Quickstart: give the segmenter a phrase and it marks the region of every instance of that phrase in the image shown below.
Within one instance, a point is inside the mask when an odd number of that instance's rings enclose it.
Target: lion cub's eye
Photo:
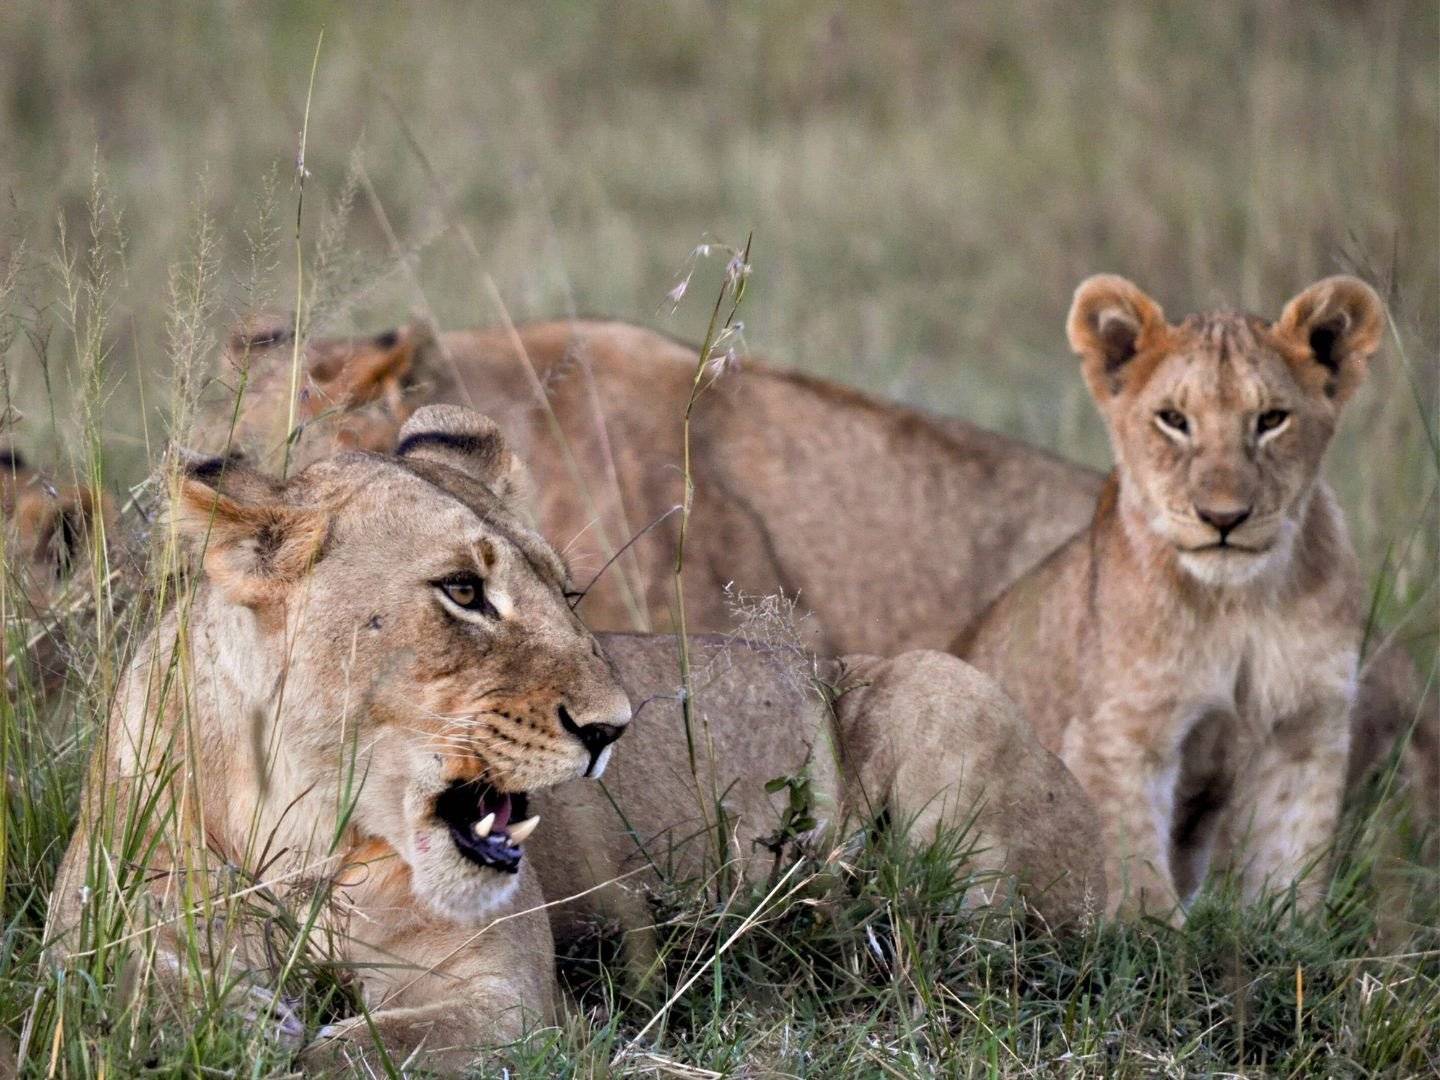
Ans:
[[[450,602],[465,610],[478,612],[490,616],[498,616],[498,612],[485,596],[483,579],[472,575],[462,575],[434,582],[434,586],[439,589]]]
[[[1188,420],[1182,413],[1173,409],[1161,409],[1156,415],[1157,419],[1162,426],[1180,434],[1188,434]]]
[[[1272,409],[1261,414],[1257,417],[1256,424],[1257,433],[1261,435],[1278,430],[1288,419],[1290,414],[1286,410]]]

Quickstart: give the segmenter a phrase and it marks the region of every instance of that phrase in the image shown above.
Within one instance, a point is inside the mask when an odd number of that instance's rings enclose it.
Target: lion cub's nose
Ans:
[[[603,751],[623,734],[629,717],[624,717],[622,722],[591,722],[582,725],[576,722],[565,705],[561,704],[558,709],[559,720],[563,728],[580,742],[590,757],[590,765],[587,769],[587,775],[594,771]],[[623,718],[615,717],[617,721]]]
[[[1222,540],[1232,531],[1251,516],[1251,508],[1247,507],[1231,510],[1214,509],[1203,507],[1197,504],[1195,508],[1200,519],[1214,528],[1219,532]]]

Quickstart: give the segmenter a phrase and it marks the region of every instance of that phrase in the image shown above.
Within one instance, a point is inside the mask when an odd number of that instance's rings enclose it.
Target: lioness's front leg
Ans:
[[[417,909],[413,897],[398,894],[387,903],[363,902],[354,909],[342,960],[357,965],[369,1018],[355,1017],[324,1030],[303,1056],[307,1070],[346,1069],[358,1060],[377,1061],[376,1038],[397,1066],[415,1054],[418,1065],[437,1071],[459,1071],[475,1061],[484,1047],[502,1045],[554,1020],[553,941],[538,885],[526,867],[514,897],[489,918],[473,923],[456,922]]]
[[[1244,896],[1251,901],[1268,889],[1285,888],[1296,881],[1299,904],[1304,911],[1314,908],[1324,896],[1328,876],[1323,872],[1326,849],[1334,837],[1343,797],[1350,738],[1350,699],[1336,696],[1277,725],[1245,772],[1226,831],[1232,864],[1237,867]]]
[[[1167,729],[1174,711],[1140,712],[1112,702],[1101,706],[1093,716],[1073,721],[1066,732],[1060,755],[1095,804],[1101,821],[1106,850],[1106,879],[1109,885],[1110,911],[1167,916],[1178,925],[1184,917],[1169,868],[1169,846],[1179,768],[1178,748],[1154,745],[1153,734]]]

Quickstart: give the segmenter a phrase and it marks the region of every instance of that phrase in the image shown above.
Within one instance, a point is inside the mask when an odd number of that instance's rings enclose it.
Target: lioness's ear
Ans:
[[[1353,276],[1333,276],[1316,283],[1288,302],[1274,328],[1277,335],[1292,347],[1291,365],[1303,385],[1314,387],[1339,403],[1345,401],[1364,380],[1369,361],[1380,345],[1384,322],[1384,306],[1372,287]]]
[[[319,558],[329,529],[329,516],[322,511],[286,504],[280,484],[232,458],[183,455],[176,493],[172,501],[172,518],[183,539],[202,550],[205,574],[234,602],[255,609],[282,600]]]
[[[1115,275],[1096,275],[1087,279],[1077,288],[1067,321],[1068,338],[1073,351],[1081,357],[1084,376],[1093,396],[1102,402],[1120,391],[1124,383],[1125,367],[1139,354],[1162,343],[1168,329],[1161,307],[1128,279]]]
[[[488,417],[464,407],[452,405],[427,405],[416,410],[401,429],[395,453],[398,457],[432,461],[461,472],[484,484],[529,522],[530,518],[528,472],[519,458],[511,452],[496,424]]]

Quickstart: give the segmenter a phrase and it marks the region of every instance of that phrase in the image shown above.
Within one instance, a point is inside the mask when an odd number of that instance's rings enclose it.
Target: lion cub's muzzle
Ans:
[[[528,816],[528,796],[522,792],[501,792],[481,780],[454,781],[435,800],[435,816],[447,826],[456,848],[464,858],[478,866],[511,874],[517,873],[522,857],[521,846],[539,823],[539,816]]]

